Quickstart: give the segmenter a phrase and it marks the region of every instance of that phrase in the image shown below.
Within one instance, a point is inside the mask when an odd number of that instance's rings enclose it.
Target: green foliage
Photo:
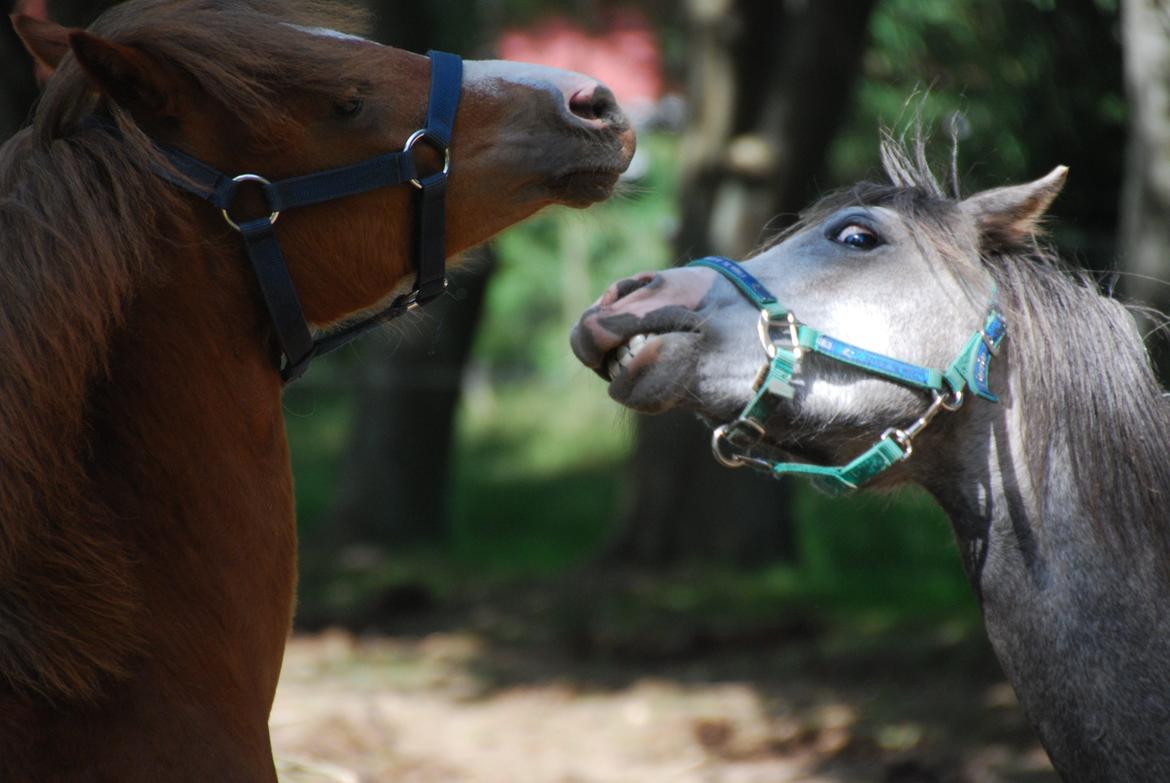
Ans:
[[[1098,268],[1112,263],[1125,143],[1125,107],[1116,3],[1111,0],[1079,0],[1015,2],[1008,0],[884,0],[875,12],[852,117],[832,147],[830,181],[843,185],[866,175],[878,176],[877,151],[878,127],[902,129],[912,126],[918,113],[939,138],[932,151],[946,169],[952,129],[960,141],[960,178],[964,192],[1037,178],[1058,164],[1070,165],[1071,178],[1054,211],[1070,220],[1057,226],[1056,238],[1067,251],[1079,253]]]
[[[548,380],[578,375],[580,367],[567,350],[569,329],[582,312],[612,281],[642,270],[667,267],[669,261],[667,241],[674,213],[676,139],[667,136],[645,135],[639,141],[642,152],[651,158],[650,175],[637,185],[625,186],[614,199],[584,212],[552,209],[501,236],[496,245],[501,262],[488,293],[485,318],[477,336],[474,361],[498,380],[539,377]]]
[[[567,348],[567,332],[581,311],[615,278],[671,264],[678,140],[650,133],[639,141],[652,160],[651,175],[636,188],[588,211],[549,210],[497,240],[500,264],[489,291],[459,422],[452,487],[452,539],[439,551],[400,553],[375,569],[345,575],[316,598],[340,607],[398,583],[424,582],[437,597],[454,595],[467,585],[547,579],[574,573],[597,559],[610,539],[629,491],[624,467],[633,437],[628,415],[606,398],[604,384],[575,362]],[[1124,110],[1115,0],[884,0],[875,11],[853,110],[832,148],[828,184],[843,184],[878,174],[878,129],[911,127],[918,115],[942,137],[953,128],[962,143],[960,173],[966,191],[1039,176],[1058,162],[1072,165],[1072,178],[1055,211],[1068,217],[1057,238],[1080,254],[1109,259],[1124,145]],[[947,524],[932,501],[916,494],[830,500],[799,484],[795,504],[799,561],[746,572],[707,562],[581,595],[573,578],[560,582],[567,594],[552,611],[571,614],[567,622],[603,626],[614,639],[691,622],[746,625],[803,612],[890,625],[908,617],[975,619],[975,607]],[[332,378],[344,379],[344,357],[313,372],[325,388],[309,393],[294,388],[287,397],[301,524],[308,531],[323,525],[350,423],[350,396]],[[493,22],[524,22],[549,9],[546,3],[515,0],[498,7]],[[677,19],[661,13],[667,49],[685,61],[686,45]],[[933,151],[945,162],[949,146],[940,138]],[[580,3],[565,0],[556,7],[580,12]]]

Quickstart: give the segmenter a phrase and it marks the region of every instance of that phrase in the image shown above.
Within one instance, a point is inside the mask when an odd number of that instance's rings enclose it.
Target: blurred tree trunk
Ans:
[[[1122,28],[1126,85],[1129,108],[1129,138],[1125,181],[1122,199],[1122,267],[1128,274],[1121,284],[1127,296],[1163,311],[1170,311],[1170,210],[1170,7],[1162,0],[1122,0]],[[1151,345],[1165,382],[1170,369],[1170,357],[1165,345]]]
[[[417,322],[392,331],[392,338],[366,340],[362,365],[356,372],[357,394],[353,427],[327,531],[328,540],[319,543],[330,549],[358,543],[384,549],[445,540],[449,532],[446,501],[455,415],[460,397],[463,369],[466,363],[495,261],[489,248],[470,255],[467,267],[453,274],[449,294],[427,305]],[[441,24],[442,9],[434,3],[372,2],[368,3],[374,14],[373,39],[395,46],[421,52],[433,47],[461,51],[470,43],[456,26]]]
[[[39,90],[34,79],[33,62],[11,25],[5,21],[0,23],[0,70],[3,76],[0,80],[0,141],[4,141],[26,124],[31,115],[31,108]],[[11,13],[17,9],[15,3],[9,3],[5,6]]]
[[[331,546],[361,544],[382,548],[442,540],[448,534],[446,500],[455,414],[460,399],[462,376],[495,260],[490,248],[472,252],[465,268],[452,273],[449,295],[432,302],[416,317],[417,323],[390,329],[390,336],[371,337],[362,349],[363,360],[357,372],[354,422],[327,534]]]
[[[827,150],[847,110],[867,38],[867,23],[876,0],[821,0],[807,2],[766,0],[687,0],[689,50],[688,99],[691,113],[682,146],[681,225],[674,245],[681,260],[713,253],[743,258],[759,243],[763,227],[782,228],[809,201],[824,166]],[[639,418],[638,436],[632,463],[633,495],[622,532],[610,552],[613,558],[660,564],[711,556],[746,564],[793,557],[795,548],[787,484],[718,466],[710,456],[709,429],[684,412]]]

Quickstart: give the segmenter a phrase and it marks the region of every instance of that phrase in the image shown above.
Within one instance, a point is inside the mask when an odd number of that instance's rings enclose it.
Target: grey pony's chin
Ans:
[[[681,332],[660,336],[661,343],[659,356],[653,363],[625,371],[610,383],[608,391],[610,397],[620,404],[642,413],[658,414],[679,407],[694,408],[696,400],[688,386],[687,379],[693,378],[699,357],[698,347],[699,337],[696,333]]]

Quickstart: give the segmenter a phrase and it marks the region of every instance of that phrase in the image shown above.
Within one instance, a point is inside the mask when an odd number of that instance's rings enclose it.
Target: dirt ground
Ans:
[[[578,654],[538,645],[505,645],[468,632],[438,632],[407,639],[356,637],[340,630],[291,640],[270,724],[281,783],[683,783],[1054,783],[1057,779],[1018,710],[982,639],[917,636],[861,645],[821,636],[711,651],[670,660],[631,660]]]

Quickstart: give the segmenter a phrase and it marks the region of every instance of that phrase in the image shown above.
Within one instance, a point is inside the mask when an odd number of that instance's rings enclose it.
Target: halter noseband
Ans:
[[[778,477],[788,474],[811,476],[815,485],[832,495],[844,494],[860,487],[897,463],[911,457],[914,438],[942,411],[957,411],[965,401],[965,389],[993,403],[999,400],[988,388],[989,366],[1006,333],[1006,325],[992,300],[983,328],[972,336],[951,364],[943,371],[911,364],[847,344],[799,322],[791,311],[779,303],[773,294],[739,264],[722,257],[705,257],[688,264],[712,269],[726,278],[761,311],[757,332],[769,360],[761,369],[753,397],[736,419],[713,430],[712,449],[716,460],[729,467],[749,466]],[[906,428],[888,428],[873,446],[844,466],[824,466],[778,461],[752,456],[749,452],[766,436],[765,424],[783,401],[794,398],[804,353],[816,353],[895,382],[930,392],[932,400],[924,413]]]
[[[158,145],[174,170],[155,169],[159,177],[221,209],[226,223],[242,235],[247,254],[268,311],[282,355],[278,368],[285,383],[303,375],[313,357],[335,350],[372,329],[437,297],[446,289],[445,200],[453,127],[461,93],[463,65],[459,56],[431,50],[431,78],[426,125],[410,135],[401,151],[383,154],[355,164],[273,182],[254,173],[229,176],[177,149]],[[415,248],[416,277],[413,290],[396,298],[389,306],[370,317],[314,340],[273,229],[281,212],[409,182],[419,191]],[[230,212],[240,184],[257,183],[264,194],[270,214],[260,218],[236,221]],[[428,176],[420,176],[410,150],[423,139],[443,154],[443,170]]]

